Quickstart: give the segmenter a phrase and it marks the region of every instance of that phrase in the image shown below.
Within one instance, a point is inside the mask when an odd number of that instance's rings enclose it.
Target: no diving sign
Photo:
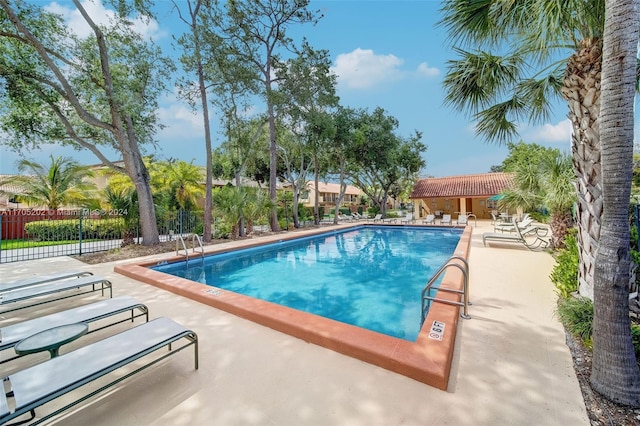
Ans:
[[[445,323],[437,321],[433,321],[433,323],[430,329],[428,338],[432,339],[442,341],[444,333],[445,327]]]

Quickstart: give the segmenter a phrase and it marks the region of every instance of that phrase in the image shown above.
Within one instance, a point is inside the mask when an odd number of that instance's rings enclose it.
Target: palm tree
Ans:
[[[158,163],[155,167],[151,166],[152,183],[157,190],[164,193],[168,196],[170,206],[182,210],[190,210],[196,207],[198,198],[204,196],[204,191],[202,186],[203,176],[203,170],[199,167],[193,164],[193,161],[188,163],[183,160],[168,160],[170,161]]]
[[[90,201],[93,193],[96,189],[95,184],[87,179],[94,175],[89,168],[80,165],[74,160],[68,157],[55,157],[51,154],[49,166],[25,159],[17,162],[17,170],[21,175],[12,176],[2,180],[1,184],[14,184],[24,189],[19,195],[21,200],[31,205],[46,206],[52,210],[57,210],[64,206],[86,206]]]
[[[224,222],[230,226],[231,230],[230,232],[231,238],[238,238],[240,231],[239,227],[241,218],[243,217],[243,209],[246,202],[246,192],[241,188],[230,186],[223,187],[214,189],[213,194],[214,210],[215,208],[216,213],[221,215]]]
[[[261,189],[244,187],[243,189],[247,194],[242,210],[242,216],[246,219],[247,235],[250,235],[253,231],[255,222],[261,220],[267,222],[268,216],[272,206],[272,202],[265,191]]]
[[[571,156],[563,154],[558,150],[545,151],[540,157],[539,161],[518,163],[515,167],[514,187],[503,192],[503,197],[499,203],[507,208],[512,209],[521,208],[526,211],[535,210],[545,208],[551,213],[550,226],[552,233],[551,242],[553,247],[560,248],[564,246],[564,239],[573,222],[571,210],[576,198]]]
[[[122,247],[134,244],[135,230],[139,220],[139,207],[136,190],[130,178],[123,174],[112,175],[109,181],[103,192],[103,197],[110,210],[119,212],[122,216],[124,224]]]
[[[581,294],[592,297],[594,256],[599,238],[602,212],[599,126],[598,117],[600,106],[600,79],[604,17],[604,0],[568,0],[561,2],[553,0],[486,1],[444,0],[442,10],[444,16],[441,22],[449,31],[453,42],[462,46],[454,48],[460,59],[450,61],[444,84],[447,91],[446,102],[458,109],[468,111],[477,121],[476,132],[492,141],[505,142],[517,134],[517,123],[524,121],[539,123],[548,118],[554,101],[560,99],[566,99],[573,128],[572,143],[573,167],[577,179],[580,264],[579,277]],[[499,50],[506,53],[501,56],[490,51]],[[473,46],[473,51],[464,49],[465,45]]]
[[[629,284],[630,264],[628,208],[633,173],[634,107],[634,93],[636,88],[638,43],[639,31],[638,0],[607,0],[603,47],[602,86],[602,108],[600,112],[600,123],[602,162],[602,195],[604,208],[602,226],[595,265],[593,344],[593,360],[591,378],[592,387],[612,400],[625,405],[640,406],[640,371],[637,364],[631,337],[629,311]]]

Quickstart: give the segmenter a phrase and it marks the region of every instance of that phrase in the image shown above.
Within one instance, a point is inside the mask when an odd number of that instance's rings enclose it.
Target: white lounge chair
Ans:
[[[401,219],[401,223],[405,223],[407,224],[411,223],[415,221],[413,218],[413,213],[407,213],[405,217]]]
[[[465,226],[469,224],[469,221],[472,217],[474,220],[474,226],[477,225],[476,217],[474,214],[470,213],[468,214],[460,214],[457,219],[456,221],[456,225],[463,225]]]
[[[158,318],[117,334],[9,375],[1,379],[8,390],[0,393],[0,423],[4,424],[9,421],[30,413],[31,419],[18,420],[22,424],[35,418],[35,410],[39,407],[99,379],[123,367],[140,360],[132,371],[112,376],[109,383],[102,382],[97,390],[93,387],[88,388],[85,393],[78,392],[68,397],[74,401],[37,419],[42,422],[109,388],[125,379],[194,344],[195,369],[198,369],[198,341],[196,333],[167,318]],[[149,360],[147,357],[159,350],[169,347],[170,351]],[[184,338],[189,341],[179,347],[171,346]],[[8,400],[13,398],[12,405]]]
[[[424,224],[435,224],[435,215],[433,214],[427,214],[427,215],[423,221]]]
[[[525,235],[531,232],[531,229],[536,229],[539,227],[533,227],[525,229],[523,233],[517,225],[514,229],[516,233],[506,233],[496,232],[483,234],[483,245],[486,246],[487,241],[508,242],[518,243],[531,250],[542,250],[548,246],[548,241],[542,239],[536,234],[535,240],[530,242],[526,239]]]
[[[26,287],[43,284],[45,283],[73,278],[77,278],[85,276],[93,275],[93,273],[88,271],[69,271],[55,274],[30,277],[14,281],[0,285],[0,292],[22,287]]]
[[[11,304],[17,302],[28,301],[32,303],[23,303],[19,306],[11,309],[1,310],[2,313],[10,312],[21,309],[85,294],[93,292],[101,291],[103,296],[105,289],[109,289],[109,297],[112,297],[112,289],[111,282],[107,279],[97,276],[88,276],[75,279],[56,281],[36,285],[19,287],[7,290],[0,293],[0,306]],[[42,299],[45,296],[51,296],[56,295],[60,297]],[[73,290],[82,290],[79,292],[68,293]]]
[[[526,228],[532,225],[534,221],[532,217],[526,216],[522,221],[518,221],[505,223],[506,222],[494,224],[494,231],[507,232],[515,232],[515,227],[518,226],[521,230]]]
[[[374,218],[373,217],[373,222],[381,221],[382,219],[382,214],[376,214]]]
[[[443,214],[441,220],[440,219],[440,224],[445,225],[452,225],[452,221],[451,216],[450,214]]]
[[[131,314],[112,322],[96,327],[92,327],[89,333],[97,331],[110,326],[133,320],[138,317],[145,316],[148,322],[148,308],[133,297],[127,296],[122,296],[100,301],[44,316],[13,324],[0,328],[0,351],[12,348],[22,339],[47,329],[73,323],[85,323],[89,325],[98,321],[126,313],[130,310]],[[2,360],[1,364],[19,357],[18,356]]]

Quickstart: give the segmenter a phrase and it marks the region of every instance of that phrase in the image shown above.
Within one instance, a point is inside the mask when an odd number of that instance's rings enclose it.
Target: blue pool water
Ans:
[[[253,297],[414,342],[419,332],[421,319],[421,292],[429,279],[453,253],[461,235],[462,230],[412,227],[363,226],[340,232],[334,232],[206,257],[204,262],[191,260],[188,265],[182,262],[156,266],[155,270]]]

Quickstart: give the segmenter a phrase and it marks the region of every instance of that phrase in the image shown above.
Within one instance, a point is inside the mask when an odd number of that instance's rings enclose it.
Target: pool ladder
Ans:
[[[181,249],[184,250],[184,254],[187,265],[189,260],[189,252],[187,246],[183,237],[180,233],[176,240],[176,255],[179,255]],[[196,240],[198,244],[200,256],[203,261],[204,257],[204,250],[201,238],[198,234],[191,234],[191,244],[193,253],[197,252],[196,251]]]
[[[469,266],[467,260],[459,256],[452,256],[435,273],[422,291],[421,296],[421,305],[422,309],[421,320],[421,324],[424,323],[427,314],[431,304],[435,301],[458,306],[463,306],[463,312],[459,315],[466,320],[472,318],[468,313],[468,307],[471,303],[469,300]],[[463,290],[458,290],[443,288],[438,288],[439,291],[462,294],[462,300],[461,302],[438,298],[430,295],[432,286],[438,278],[447,268],[452,266],[457,268],[462,271],[464,278]],[[452,262],[456,260],[462,261],[463,265]]]

